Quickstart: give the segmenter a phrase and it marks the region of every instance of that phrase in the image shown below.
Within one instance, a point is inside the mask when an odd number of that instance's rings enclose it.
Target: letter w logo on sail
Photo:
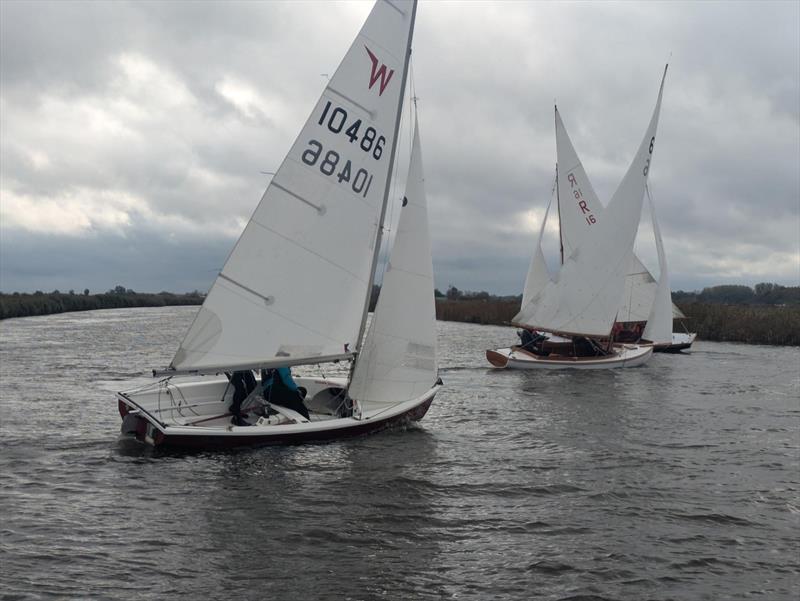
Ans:
[[[369,90],[380,78],[379,91],[379,96],[382,94],[389,83],[394,73],[394,70],[389,70],[387,76],[387,68],[385,64],[380,64],[380,68],[378,68],[378,58],[371,52],[369,48],[365,46],[365,48],[372,62],[372,64],[369,85]]]

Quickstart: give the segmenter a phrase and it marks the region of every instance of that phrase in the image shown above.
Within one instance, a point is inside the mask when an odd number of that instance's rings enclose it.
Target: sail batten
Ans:
[[[169,366],[175,371],[195,373],[253,365],[275,360],[284,365],[313,361],[318,357],[339,357],[345,349],[356,350],[369,295],[389,182],[393,164],[411,40],[415,2],[406,2],[409,12],[397,11],[398,7],[379,0],[373,8],[278,169],[212,287]]]

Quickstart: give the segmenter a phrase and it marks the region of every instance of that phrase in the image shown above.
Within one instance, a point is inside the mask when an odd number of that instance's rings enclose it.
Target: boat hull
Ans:
[[[696,333],[672,333],[672,344],[658,344],[654,345],[654,352],[676,353],[690,348],[695,340],[697,335]]]
[[[263,446],[325,442],[370,434],[422,419],[428,410],[441,385],[437,384],[421,396],[380,411],[367,413],[361,418],[350,417],[274,425],[232,426],[173,425],[162,422],[124,393],[118,393],[118,402],[123,421],[122,432],[152,447],[198,450],[213,450]]]
[[[567,357],[550,355],[546,357],[532,354],[517,347],[489,350],[485,351],[487,359],[493,367],[501,369],[579,369],[583,370],[594,369],[606,369],[641,366],[652,356],[653,349],[652,345],[621,345],[616,347],[617,351],[614,355],[599,357]]]

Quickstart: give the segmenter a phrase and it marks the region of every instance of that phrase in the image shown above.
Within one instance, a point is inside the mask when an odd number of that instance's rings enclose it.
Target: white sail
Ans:
[[[263,196],[170,364],[171,370],[198,372],[279,364],[294,364],[348,356],[356,348],[372,280],[378,239],[392,165],[416,7],[415,2],[378,0]]]
[[[418,128],[416,122],[406,189],[393,247],[377,304],[364,346],[357,359],[349,394],[360,402],[362,409],[370,409],[415,398],[431,388],[437,378],[434,286],[423,172]]]
[[[542,246],[542,240],[552,201],[552,196],[551,201],[548,205],[541,225],[534,255],[530,263],[522,298],[522,306],[525,306],[530,299],[540,293],[544,286],[551,281],[550,275],[546,263]]]
[[[558,170],[560,232],[564,258],[570,255],[588,230],[601,220],[605,208],[598,198],[585,171],[563,123],[557,107],[555,111]],[[625,322],[646,321],[655,300],[657,284],[656,280],[638,257],[634,254],[625,281],[625,290],[622,303],[616,321]]]
[[[642,337],[657,344],[672,344],[673,311],[668,271],[665,252],[652,198],[648,193],[648,198],[659,263],[659,276],[655,298]]]
[[[562,263],[577,248],[587,232],[597,225],[597,217],[604,209],[596,194],[566,131],[557,107],[555,113],[557,160],[558,209],[562,249]]]
[[[656,295],[657,281],[634,253],[631,259],[631,265],[625,279],[625,290],[622,303],[616,321],[621,322],[642,322],[647,320]]]
[[[640,218],[643,198],[653,152],[664,83],[663,77],[657,103],[645,136],[632,163],[605,211],[605,217],[586,231],[584,238],[565,259],[556,281],[545,286],[541,292],[530,299],[513,320],[540,329],[563,333],[602,337],[608,336],[621,305],[625,278],[631,264],[634,243]]]

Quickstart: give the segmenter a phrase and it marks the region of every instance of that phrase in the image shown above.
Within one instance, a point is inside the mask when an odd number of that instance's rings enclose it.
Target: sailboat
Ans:
[[[632,254],[630,267],[625,279],[625,289],[622,302],[614,327],[614,340],[629,342],[644,340],[655,342],[654,351],[672,351],[689,348],[696,335],[688,333],[672,333],[672,320],[686,317],[671,300],[668,281],[666,260],[659,232],[655,237],[657,245],[661,245],[659,268],[660,275],[658,282],[636,254]],[[558,195],[559,232],[562,262],[565,253],[571,253],[588,230],[603,218],[604,207],[598,198],[568,135],[557,107],[555,111],[558,164],[567,167],[557,170],[556,177],[560,180],[559,190],[570,189],[566,197]],[[664,312],[654,317],[669,322],[669,337],[665,338],[660,335],[657,341],[643,335],[655,307]],[[646,184],[646,190],[650,207],[654,230],[658,226],[655,222],[655,210],[649,188]],[[666,295],[666,301],[658,295]],[[659,325],[658,332],[664,328]]]
[[[377,266],[400,125],[417,4],[415,0],[378,0],[273,178],[167,368],[153,371],[157,383],[117,394],[123,432],[151,445],[204,449],[329,440],[375,432],[391,426],[423,418],[442,384],[437,375],[432,267],[419,133],[416,122],[405,194],[381,294],[368,329],[368,303]],[[294,381],[303,396],[308,418],[298,410],[266,401],[263,392],[271,369],[349,361],[348,377],[296,377]],[[253,384],[232,416],[237,373]]]
[[[627,277],[635,257],[633,250],[652,158],[666,72],[665,68],[655,108],[645,136],[631,165],[605,210],[604,219],[598,219],[595,209],[601,206],[563,126],[557,107],[555,113],[558,165],[556,184],[558,202],[562,264],[555,277],[551,277],[545,261],[542,245],[545,223],[541,227],[535,251],[526,280],[521,309],[512,321],[526,331],[547,331],[549,335],[540,335],[525,346],[486,350],[487,359],[494,367],[536,369],[601,369],[638,366],[647,361],[653,352],[653,345],[614,342],[614,327],[624,301]],[[587,227],[565,226],[579,217]],[[550,211],[549,205],[545,215],[545,221]]]

